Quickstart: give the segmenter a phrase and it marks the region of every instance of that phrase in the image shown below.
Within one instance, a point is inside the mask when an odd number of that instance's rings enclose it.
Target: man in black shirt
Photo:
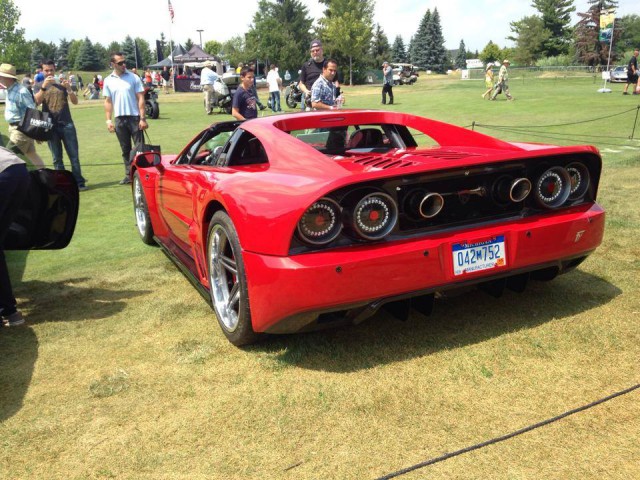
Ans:
[[[623,91],[623,95],[628,95],[628,88],[630,84],[634,84],[634,89],[633,94],[636,94],[635,86],[638,81],[638,65],[637,60],[640,50],[636,48],[633,55],[630,60],[627,69],[627,82]]]
[[[310,99],[313,83],[322,75],[324,60],[323,50],[321,40],[316,39],[311,42],[310,51],[311,59],[305,63],[302,67],[300,75],[300,82],[299,86],[304,95],[305,99],[302,103],[302,110],[304,110],[306,105],[306,99]]]
[[[69,103],[78,104],[78,99],[68,80],[61,75],[56,80],[55,71],[55,63],[51,60],[45,60],[42,64],[42,68],[45,75],[44,81],[34,86],[34,97],[37,105],[42,104],[44,112],[50,112],[54,125],[52,138],[47,143],[52,154],[54,167],[58,170],[64,170],[63,158],[63,144],[71,165],[71,170],[80,191],[87,190],[86,181],[81,172],[77,134],[75,126],[70,113]]]

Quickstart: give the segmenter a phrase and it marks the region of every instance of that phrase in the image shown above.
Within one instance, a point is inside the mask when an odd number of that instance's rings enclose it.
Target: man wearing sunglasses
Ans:
[[[126,60],[122,52],[111,53],[111,64],[114,70],[104,81],[103,94],[105,101],[106,124],[109,132],[115,133],[120,144],[125,171],[125,177],[118,183],[122,185],[130,183],[130,155],[132,148],[131,140],[138,143],[143,131],[148,128],[144,112],[144,88],[139,77],[126,69]]]

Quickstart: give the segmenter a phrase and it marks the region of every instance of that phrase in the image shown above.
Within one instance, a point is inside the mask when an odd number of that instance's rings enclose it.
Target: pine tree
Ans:
[[[432,69],[438,72],[443,73],[446,69],[449,63],[447,52],[444,45],[444,40],[441,26],[439,13],[436,6],[434,10],[427,28],[428,37],[427,65]]]
[[[459,46],[457,55],[455,60],[454,63],[455,68],[459,69],[463,69],[466,68],[466,60],[467,58],[466,47],[463,39],[462,39]]]
[[[543,51],[541,53],[545,56],[556,56],[562,54],[566,54],[569,50],[572,38],[573,31],[571,27],[571,13],[575,11],[575,7],[572,0],[532,0],[532,6],[540,12],[544,28],[548,30],[550,34],[542,45]]]
[[[610,42],[599,42],[599,27],[600,17],[602,10],[616,9],[618,5],[617,0],[588,0],[590,6],[587,12],[583,13],[577,13],[580,19],[576,25],[575,36],[575,43],[577,60],[586,65],[593,66],[607,65],[609,56],[609,52]],[[613,39],[613,43],[615,44],[621,33],[619,28],[614,28]],[[617,58],[615,52],[612,52],[611,61],[614,62]]]
[[[370,65],[374,68],[380,67],[384,61],[388,61],[391,55],[391,49],[389,43],[388,38],[378,23],[376,24],[373,35],[370,52],[371,60]]]
[[[391,51],[391,56],[392,62],[399,63],[408,63],[407,53],[401,36],[397,35],[394,41]]]
[[[69,52],[70,42],[64,38],[60,40],[55,56],[54,60],[56,64],[56,68],[59,70],[65,70],[69,68],[68,56]]]
[[[103,67],[100,61],[96,51],[91,41],[86,37],[76,59],[75,70],[94,71],[100,70]]]
[[[135,46],[134,41],[131,36],[127,35],[124,41],[121,45],[121,51],[125,57],[126,61],[126,65],[127,69],[135,68]]]
[[[412,38],[410,46],[410,51],[411,63],[426,69],[429,65],[429,44],[428,31],[431,20],[431,12],[428,8],[420,23],[417,32]]]

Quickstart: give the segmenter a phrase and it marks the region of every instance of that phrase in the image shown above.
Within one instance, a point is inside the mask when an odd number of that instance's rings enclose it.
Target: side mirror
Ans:
[[[161,164],[161,158],[159,154],[154,152],[145,152],[137,155],[135,162],[138,167],[143,168],[148,168],[153,166],[157,166]]]

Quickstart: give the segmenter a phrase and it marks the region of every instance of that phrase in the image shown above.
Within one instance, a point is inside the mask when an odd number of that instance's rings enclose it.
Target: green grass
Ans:
[[[522,129],[522,133],[477,128],[502,139],[562,143],[594,143],[602,149],[604,165],[598,201],[608,210],[604,244],[580,268],[549,283],[533,283],[524,294],[507,293],[498,301],[478,291],[441,297],[431,318],[415,314],[405,323],[383,313],[358,326],[309,334],[276,337],[242,350],[231,346],[220,332],[211,309],[160,250],[140,243],[134,223],[130,190],[117,184],[123,174],[117,139],[106,130],[101,102],[83,102],[72,110],[80,138],[81,162],[91,190],[81,193],[81,209],[74,239],[67,249],[56,252],[9,252],[16,294],[29,326],[0,331],[0,478],[121,479],[369,479],[512,431],[639,383],[640,219],[637,197],[640,180],[639,141],[629,139],[636,111],[604,120],[552,129]],[[637,391],[525,435],[411,473],[399,478],[476,479],[627,479],[636,476],[640,449],[640,404]],[[421,77],[416,85],[397,87],[394,110],[415,113],[464,126],[472,124],[522,126],[558,124],[597,118],[637,107],[637,97],[622,96],[618,85],[612,94],[595,93],[601,84],[590,79],[512,80],[510,89],[517,101],[482,101],[483,82]],[[211,121],[231,118],[225,115],[205,116],[200,94],[161,95],[161,118],[151,122],[149,136],[167,152],[174,152]],[[349,108],[379,108],[380,86],[344,87]],[[39,145],[39,153],[51,164],[47,148]]]

